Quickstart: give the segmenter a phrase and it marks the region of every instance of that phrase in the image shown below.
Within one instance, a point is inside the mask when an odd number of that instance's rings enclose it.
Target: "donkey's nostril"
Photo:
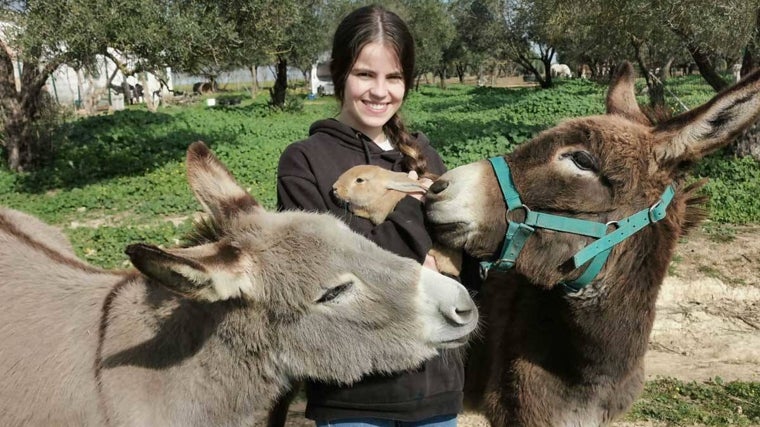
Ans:
[[[456,316],[460,319],[460,324],[470,324],[477,312],[473,307],[463,309],[457,309],[455,312]]]
[[[434,182],[429,189],[429,191],[435,194],[437,194],[443,191],[448,187],[449,183],[448,181],[443,180],[439,180],[435,182]]]
[[[472,304],[462,304],[459,306],[451,307],[447,310],[442,310],[442,312],[447,319],[456,326],[466,326],[471,324],[478,316],[476,307]]]

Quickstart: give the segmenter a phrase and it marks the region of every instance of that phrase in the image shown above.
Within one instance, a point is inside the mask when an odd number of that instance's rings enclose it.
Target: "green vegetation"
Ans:
[[[254,99],[242,92],[240,105],[206,107],[202,100],[193,105],[167,107],[155,114],[135,107],[110,115],[89,117],[67,122],[56,133],[54,156],[47,167],[32,173],[16,174],[0,170],[0,204],[27,211],[64,228],[80,256],[99,266],[121,268],[129,265],[122,251],[129,242],[144,241],[164,245],[176,245],[190,227],[190,216],[200,209],[187,186],[183,159],[188,144],[203,139],[267,208],[275,207],[275,182],[277,157],[289,143],[306,137],[309,125],[317,119],[334,116],[338,108],[331,98],[303,101],[299,113],[268,109],[266,93]],[[554,90],[487,88],[454,85],[445,90],[429,87],[411,93],[404,111],[411,128],[428,134],[450,167],[509,151],[542,130],[568,117],[603,113],[605,87],[588,81],[574,80],[559,83]],[[681,383],[667,378],[648,383],[644,394],[627,416],[627,420],[652,420],[671,424],[748,425],[760,423],[760,385],[752,383]],[[718,153],[696,167],[693,174],[712,178],[705,190],[712,198],[709,208],[712,221],[706,231],[716,239],[733,237],[733,224],[760,223],[760,165],[750,159],[737,160]],[[670,80],[669,89],[690,106],[705,102],[713,93],[696,76]]]
[[[729,224],[710,222],[705,222],[702,227],[704,231],[712,241],[719,243],[727,243],[735,240],[737,230],[733,225]]]
[[[275,180],[277,159],[287,144],[306,137],[309,125],[317,119],[334,116],[337,111],[336,102],[330,98],[299,102],[300,111],[271,110],[267,105],[268,97],[262,93],[256,100],[242,92],[240,105],[208,107],[201,101],[192,105],[166,107],[156,114],[134,107],[111,115],[93,116],[67,122],[57,130],[54,143],[56,150],[47,166],[32,173],[16,174],[0,170],[0,203],[35,214],[47,221],[65,227],[80,254],[96,264],[109,267],[120,266],[126,258],[120,251],[134,238],[168,243],[182,231],[162,218],[186,218],[199,209],[185,181],[184,156],[186,147],[195,140],[204,140],[267,208],[275,206]],[[445,90],[429,86],[411,93],[404,109],[410,128],[426,133],[451,167],[509,151],[538,132],[566,118],[603,112],[605,87],[585,80],[559,82],[554,90],[490,88],[453,85]],[[716,223],[758,223],[760,217],[760,165],[749,159],[735,160],[718,153],[697,166],[694,174],[712,178],[705,191],[711,196],[710,217]],[[713,92],[694,76],[671,80],[670,90],[691,105],[703,103]],[[72,223],[107,225],[103,230],[72,229]]]
[[[760,421],[760,383],[732,382],[724,383],[719,377],[707,382],[690,382],[686,383],[672,379],[659,379],[648,382],[642,395],[624,419],[628,421],[647,421],[664,422],[668,425],[687,426],[685,425],[745,426],[758,425]]]

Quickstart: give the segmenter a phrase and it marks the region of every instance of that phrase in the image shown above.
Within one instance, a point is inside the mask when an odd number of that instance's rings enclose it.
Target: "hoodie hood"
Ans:
[[[389,151],[385,151],[379,147],[367,136],[363,133],[335,119],[324,119],[313,123],[310,127],[309,132],[310,136],[320,133],[328,135],[338,140],[339,143],[348,149],[363,152],[365,164],[377,164],[378,158],[394,164],[393,170],[400,170],[396,168],[404,157],[397,148]]]

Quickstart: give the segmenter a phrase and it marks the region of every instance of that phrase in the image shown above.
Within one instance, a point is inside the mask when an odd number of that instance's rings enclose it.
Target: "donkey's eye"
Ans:
[[[573,162],[579,169],[583,170],[598,171],[598,165],[596,159],[592,155],[585,151],[576,151],[569,154]]]
[[[316,302],[319,303],[325,303],[333,300],[341,294],[347,290],[350,289],[353,283],[349,281],[350,282],[345,282],[339,285],[325,291],[322,295]]]
[[[358,178],[356,178],[355,182],[357,183],[361,183],[365,182],[365,179],[360,177]]]

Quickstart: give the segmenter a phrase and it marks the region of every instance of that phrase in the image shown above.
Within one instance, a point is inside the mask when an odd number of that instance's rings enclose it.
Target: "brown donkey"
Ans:
[[[442,348],[461,346],[478,323],[477,311],[466,290],[453,280],[379,248],[330,215],[301,212],[269,213],[238,185],[227,170],[202,143],[194,143],[187,153],[188,177],[192,190],[209,215],[211,224],[200,228],[207,242],[186,248],[164,249],[144,244],[131,245],[126,249],[137,271],[103,271],[77,260],[64,236],[49,226],[16,211],[0,208],[0,333],[0,418],[3,426],[42,425],[89,426],[201,426],[252,425],[253,410],[266,408],[295,379],[310,378],[349,383],[372,371],[390,371],[414,368]]]
[[[475,344],[468,362],[467,383],[468,404],[484,412],[493,426],[590,426],[607,424],[627,410],[642,389],[644,380],[643,360],[653,323],[656,298],[678,238],[703,218],[702,198],[694,194],[697,186],[683,187],[679,180],[689,164],[725,145],[760,116],[760,72],[755,73],[701,107],[653,127],[635,103],[632,66],[624,64],[618,72],[607,96],[607,114],[570,120],[544,132],[506,156],[467,165],[449,171],[430,187],[427,197],[428,218],[440,241],[488,261],[482,265],[491,269],[481,291],[481,314],[486,327],[482,341]]]

